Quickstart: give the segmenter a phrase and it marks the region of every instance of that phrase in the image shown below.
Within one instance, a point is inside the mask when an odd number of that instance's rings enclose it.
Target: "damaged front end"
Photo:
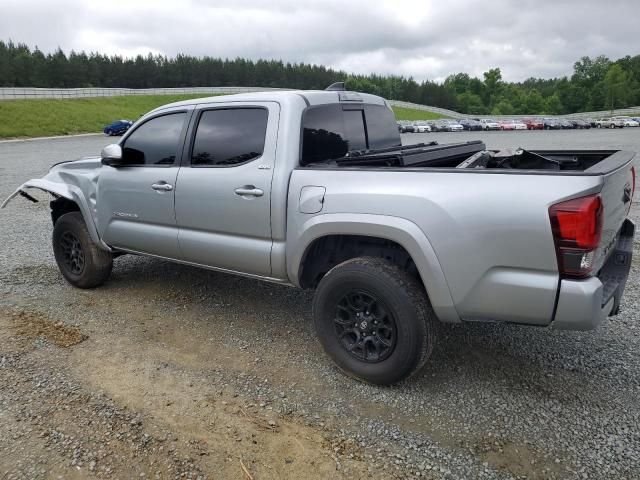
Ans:
[[[101,157],[89,157],[75,161],[65,162],[54,165],[43,178],[29,180],[21,185],[7,198],[0,204],[0,209],[5,208],[15,197],[20,196],[34,203],[39,201],[31,194],[26,190],[34,189],[41,190],[50,194],[54,197],[54,202],[63,200],[67,206],[81,212],[92,239],[104,248],[109,249],[99,238],[96,227],[96,199],[98,179],[101,165]]]

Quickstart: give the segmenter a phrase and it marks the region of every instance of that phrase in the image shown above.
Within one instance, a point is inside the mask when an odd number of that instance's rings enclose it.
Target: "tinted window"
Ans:
[[[303,144],[301,164],[305,165],[310,163],[329,160],[343,157],[346,153],[353,150],[385,148],[389,147],[400,146],[401,142],[394,114],[390,109],[384,106],[372,105],[364,105],[364,111],[355,109],[338,104],[310,108],[305,112],[303,120]]]
[[[125,140],[123,148],[123,158],[128,165],[175,165],[178,152],[181,145],[180,138],[186,114],[183,112],[154,118],[146,122],[139,127]]]
[[[396,123],[395,115],[388,107],[380,105],[366,105],[365,108],[367,132],[370,149],[387,148],[401,145],[401,139],[398,131],[395,127]]]
[[[343,113],[341,105],[336,104],[311,108],[306,111],[303,118],[303,144],[301,164],[305,164],[342,157],[350,150],[349,143],[344,130],[344,122]]]
[[[237,109],[224,109],[204,111],[201,115],[196,134],[193,148],[191,162],[193,166],[232,166],[247,162],[263,155],[268,115],[268,110],[261,108],[239,108]]]
[[[345,134],[348,144],[349,151],[367,149],[367,139],[364,126],[364,112],[361,110],[343,110],[344,128]]]

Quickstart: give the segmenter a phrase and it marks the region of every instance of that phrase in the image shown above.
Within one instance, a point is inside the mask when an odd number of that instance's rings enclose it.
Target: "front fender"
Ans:
[[[93,241],[100,247],[110,252],[110,249],[99,237],[98,233],[91,210],[85,197],[79,187],[68,184],[55,182],[44,179],[33,179],[28,181],[23,184],[0,205],[0,209],[5,208],[11,200],[21,193],[26,193],[26,189],[38,189],[50,193],[56,198],[63,197],[77,204],[84,219],[88,231]]]
[[[316,215],[301,224],[298,232],[291,232],[297,240],[292,244],[287,243],[287,273],[291,282],[296,285],[300,284],[298,277],[302,260],[307,249],[315,239],[330,235],[359,235],[383,238],[397,243],[407,250],[417,267],[436,315],[442,322],[457,323],[461,321],[455,308],[448,284],[435,252],[427,237],[421,229],[411,221],[397,217],[382,215],[337,213]]]

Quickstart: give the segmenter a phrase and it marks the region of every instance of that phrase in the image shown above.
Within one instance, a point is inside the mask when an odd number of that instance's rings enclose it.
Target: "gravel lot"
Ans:
[[[57,271],[51,250],[48,204],[17,200],[0,214],[0,479],[36,478],[397,478],[468,479],[553,478],[640,479],[640,302],[638,246],[621,313],[596,332],[576,333],[507,325],[441,326],[433,356],[420,377],[394,388],[374,388],[341,376],[322,352],[311,327],[310,293],[140,257],[125,256],[116,260],[111,281],[97,290],[81,291],[68,286]],[[111,140],[97,136],[36,141],[0,143],[0,198],[5,198],[24,180],[44,174],[53,162],[96,153]],[[405,143],[437,139],[442,142],[484,138],[489,147],[623,148],[640,151],[640,128],[608,131],[519,132],[408,134]],[[637,222],[640,209],[635,203],[631,213]]]

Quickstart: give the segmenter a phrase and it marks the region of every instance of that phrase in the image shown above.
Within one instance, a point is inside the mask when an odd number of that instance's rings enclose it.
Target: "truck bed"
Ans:
[[[557,295],[563,280],[559,272],[548,208],[557,203],[590,195],[600,195],[604,209],[602,236],[593,264],[594,275],[600,275],[607,260],[614,251],[630,207],[634,180],[632,161],[635,153],[615,150],[581,150],[489,151],[482,142],[466,142],[462,144],[409,146],[385,151],[359,152],[340,159],[295,168],[291,178],[289,202],[297,205],[300,190],[307,185],[323,186],[326,190],[320,215],[363,214],[408,220],[423,232],[436,255],[443,271],[459,318],[469,321],[505,321],[548,326],[554,319]],[[316,221],[292,209],[289,214],[288,233],[294,236],[306,229],[305,222]]]
[[[345,157],[306,165],[307,168],[390,168],[455,169],[479,171],[495,171],[516,170],[529,173],[540,171],[547,173],[576,173],[594,175],[609,173],[631,161],[636,153],[617,150],[527,150],[522,148],[499,150],[488,150],[481,140],[460,143],[442,144],[434,142],[374,150],[362,150],[349,152]]]

